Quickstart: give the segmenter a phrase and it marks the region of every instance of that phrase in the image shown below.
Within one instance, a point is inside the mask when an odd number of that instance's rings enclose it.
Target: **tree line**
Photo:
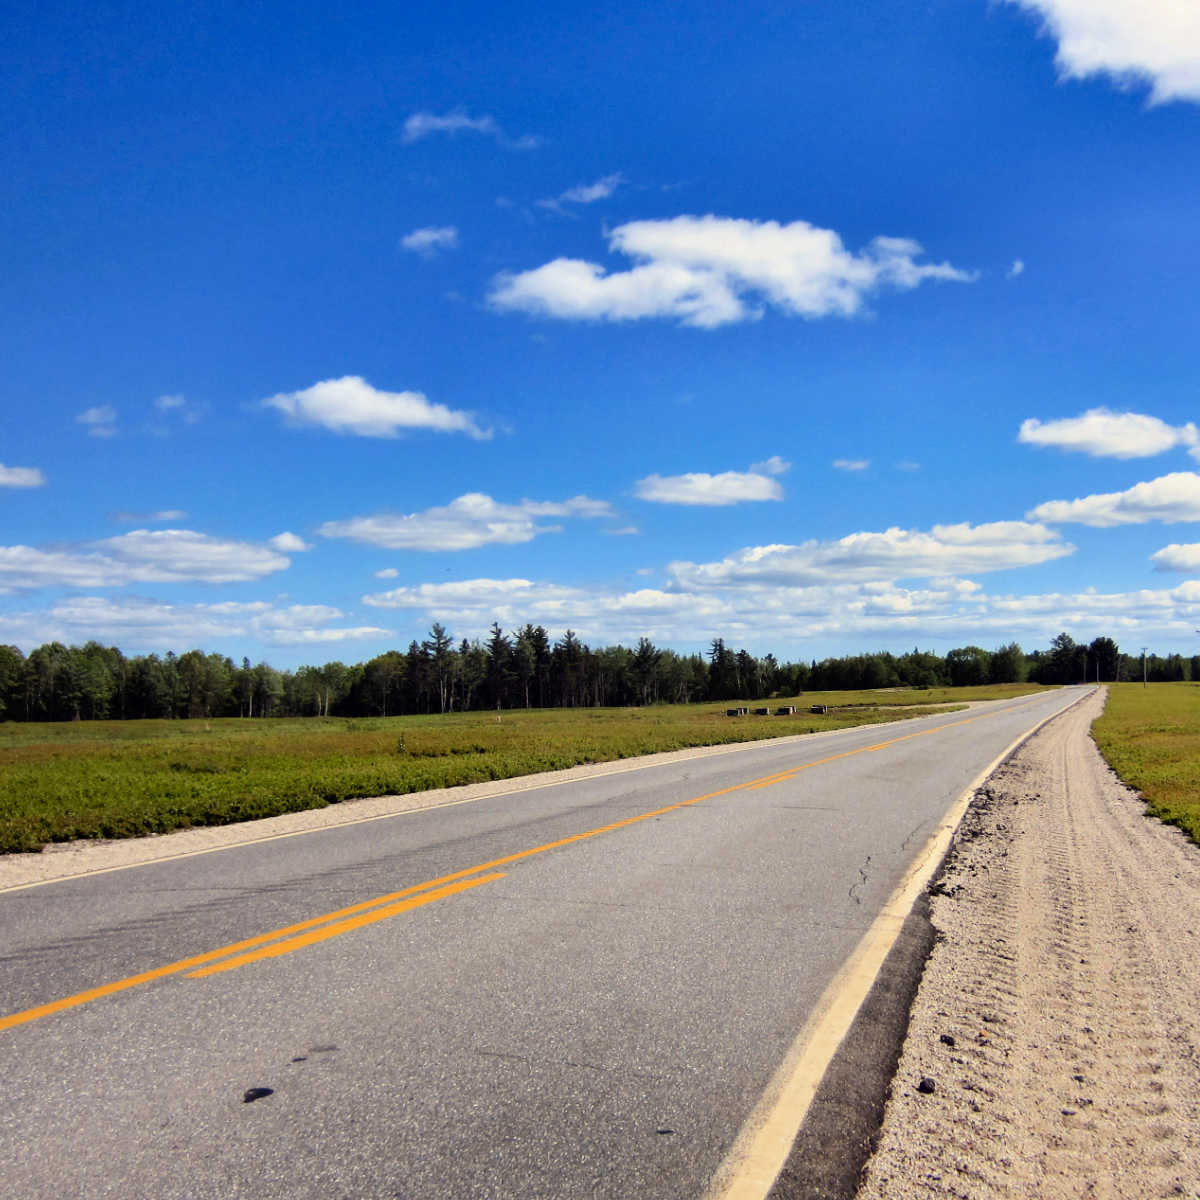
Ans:
[[[509,633],[494,623],[486,640],[454,639],[436,622],[425,639],[350,666],[338,661],[286,671],[202,651],[126,656],[118,648],[91,641],[77,647],[51,641],[25,656],[16,646],[0,646],[0,719],[17,721],[166,718],[329,716],[385,716],[489,709],[643,705],[732,699],[762,700],[810,691],[973,685],[1010,682],[1071,683],[1143,678],[1153,681],[1200,679],[1200,657],[1125,655],[1109,637],[1084,645],[1062,632],[1046,650],[1026,654],[1015,641],[991,651],[968,645],[942,655],[917,649],[901,655],[881,652],[782,664],[772,653],[759,658],[715,638],[706,654],[683,655],[641,637],[636,646],[589,647],[570,629],[553,642],[544,626],[527,624]]]

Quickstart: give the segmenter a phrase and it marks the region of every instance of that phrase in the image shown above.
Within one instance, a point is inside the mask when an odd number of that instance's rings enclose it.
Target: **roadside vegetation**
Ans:
[[[82,838],[115,838],[160,833],[192,826],[224,824],[312,808],[358,797],[398,794],[503,778],[681,748],[739,742],[888,721],[935,712],[933,705],[1015,696],[1041,690],[1037,685],[1014,684],[973,688],[808,693],[795,699],[770,701],[771,711],[791,703],[799,711],[789,716],[726,716],[730,702],[624,708],[526,709],[381,718],[332,718],[86,721],[0,724],[0,852],[35,851],[47,843]],[[813,705],[829,705],[827,714],[810,713]]]
[[[1104,757],[1122,779],[1143,794],[1151,814],[1182,829],[1192,840],[1200,843],[1200,683],[1155,683],[1149,686],[1127,682],[1110,686],[1105,712],[1093,725],[1093,736]]]

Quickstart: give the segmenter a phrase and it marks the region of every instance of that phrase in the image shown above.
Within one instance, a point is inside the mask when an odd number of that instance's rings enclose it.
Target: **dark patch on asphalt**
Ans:
[[[250,1103],[274,1094],[274,1089],[267,1087],[254,1087],[245,1091],[243,1098],[243,1103]]]
[[[851,1200],[857,1192],[863,1167],[874,1149],[889,1091],[907,1032],[909,1012],[935,939],[927,894],[921,894],[916,901],[848,1033],[823,1078],[787,1160],[769,1194],[769,1200]]]

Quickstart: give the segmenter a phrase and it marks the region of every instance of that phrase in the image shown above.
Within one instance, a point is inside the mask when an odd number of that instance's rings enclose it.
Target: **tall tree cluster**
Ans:
[[[1200,679],[1200,657],[1123,654],[1113,640],[1104,636],[1084,645],[1062,632],[1046,650],[1027,654],[1014,642],[990,651],[971,644],[941,655],[917,649],[901,655],[883,652],[781,664],[772,653],[758,658],[715,637],[706,654],[682,655],[642,637],[635,646],[588,647],[571,629],[554,641],[543,626],[527,624],[509,632],[494,623],[486,640],[456,640],[437,622],[424,640],[351,666],[339,661],[284,671],[199,650],[127,657],[117,648],[90,641],[81,647],[48,642],[25,656],[17,647],[0,645],[0,720],[30,721],[103,719],[316,716],[384,716],[489,709],[644,705],[732,699],[755,701],[813,690],[951,686],[1030,681],[1051,684],[1142,679],[1153,681]]]

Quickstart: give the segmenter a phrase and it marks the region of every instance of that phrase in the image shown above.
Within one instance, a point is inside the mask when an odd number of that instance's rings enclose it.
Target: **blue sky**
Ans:
[[[1200,458],[1195,281],[1200,273],[1200,10],[1168,0],[968,0],[683,4],[391,5],[61,5],[20,0],[0,19],[2,259],[0,274],[0,643],[102,640],[131,653],[200,647],[285,667],[402,648],[440,619],[456,638],[532,621],[600,645],[648,637],[686,652],[719,637],[755,652],[807,659],[879,648],[1044,647],[1056,633],[1191,653],[1200,643]]]

